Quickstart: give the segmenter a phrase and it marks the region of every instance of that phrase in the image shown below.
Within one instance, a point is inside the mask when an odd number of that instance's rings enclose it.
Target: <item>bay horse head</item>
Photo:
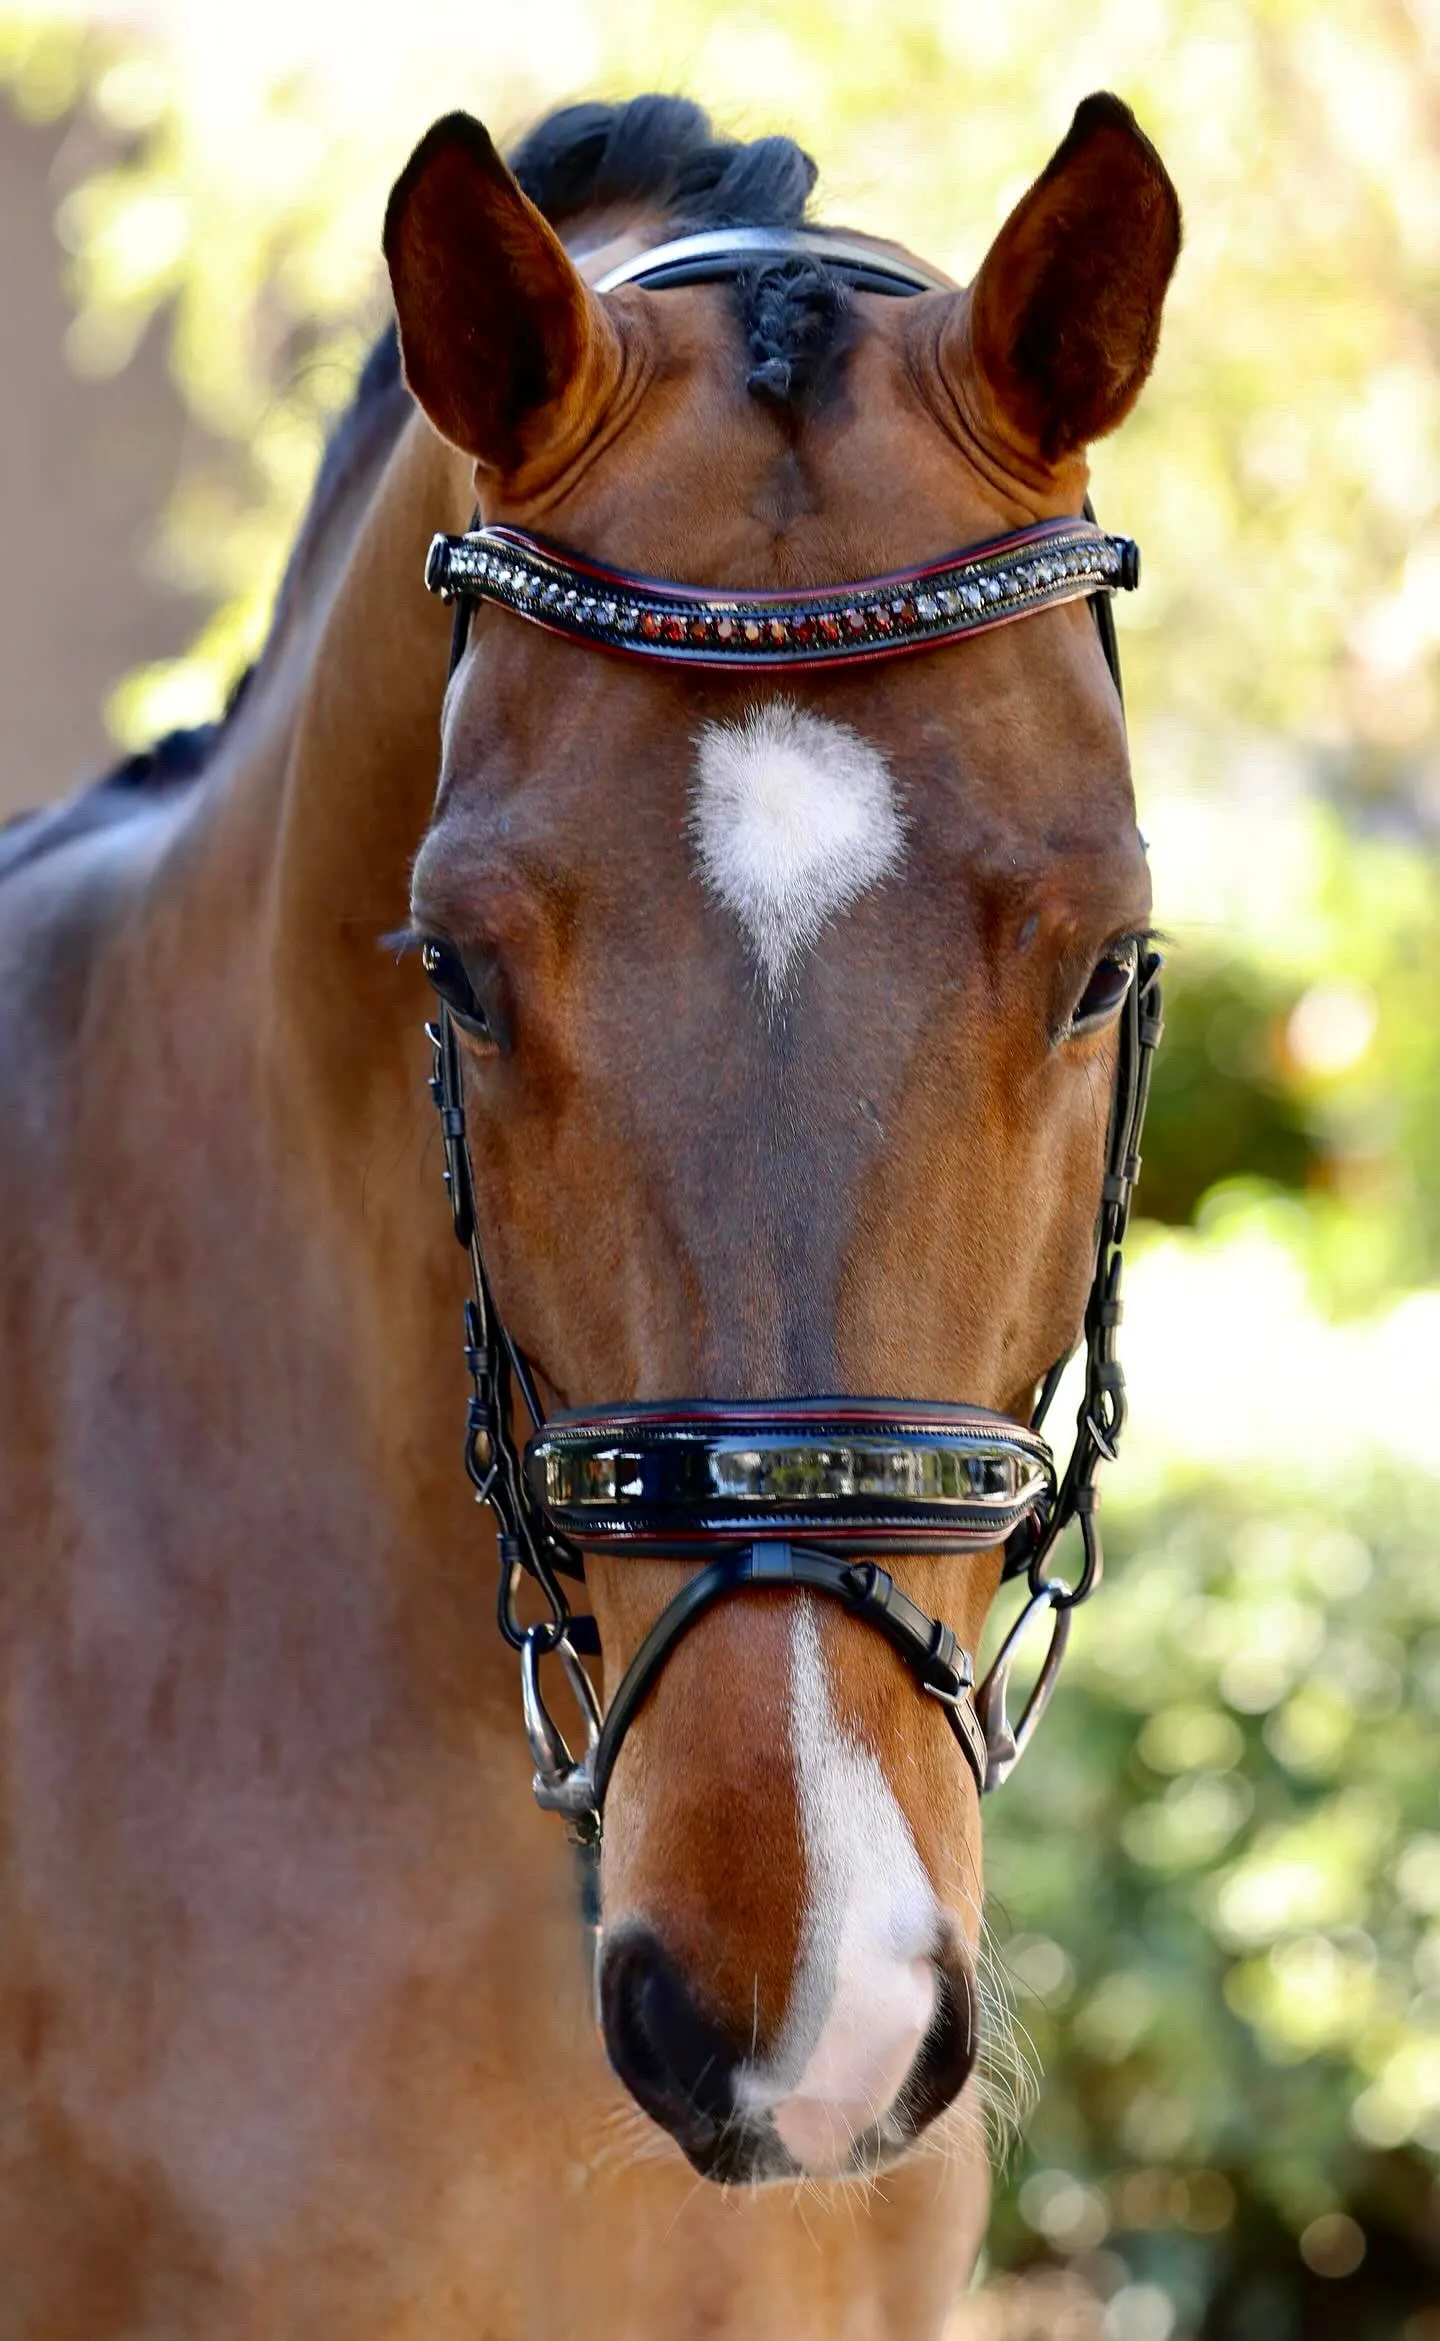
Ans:
[[[1057,1509],[1044,1452],[1022,1427],[1084,1321],[1150,901],[1117,689],[1086,598],[1122,578],[1128,554],[1084,521],[1087,445],[1124,421],[1149,373],[1180,230],[1174,189],[1126,108],[1092,97],[963,290],[878,242],[718,235],[644,259],[675,223],[567,249],[467,116],[436,124],[394,189],[385,236],[408,382],[437,432],[473,463],[478,526],[438,545],[432,580],[459,598],[437,801],[413,874],[412,923],[443,1005],[437,1073],[460,1233],[477,1235],[475,1470],[501,1511],[507,1621],[522,1652],[541,1786],[592,1842],[605,1804],[600,1998],[609,2057],[640,2103],[710,2176],[843,2175],[900,2154],[959,2094],[976,2059],[980,1788],[997,1757],[965,1672],[1007,1560]],[[612,1714],[588,1767],[569,1768],[537,1683],[566,1613],[557,1578],[583,1551]],[[502,1406],[511,1369],[558,1415],[521,1473]],[[553,1624],[525,1630],[513,1594],[527,1563],[552,1592]],[[569,1639],[559,1651],[582,1703],[589,1693]]]

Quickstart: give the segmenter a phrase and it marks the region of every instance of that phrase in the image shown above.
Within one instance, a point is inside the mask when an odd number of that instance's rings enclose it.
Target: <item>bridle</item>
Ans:
[[[472,1384],[465,1438],[465,1469],[499,1529],[499,1631],[519,1656],[523,1712],[539,1805],[562,1814],[587,1854],[588,1919],[598,1924],[595,1865],[607,1788],[624,1738],[677,1644],[720,1601],[753,1589],[796,1588],[827,1595],[884,1636],[943,1712],[983,1794],[1008,1778],[1049,1703],[1075,1611],[1100,1581],[1097,1467],[1115,1458],[1127,1408],[1117,1349],[1122,1261],[1153,1057],[1162,1029],[1159,952],[1143,946],[1122,1009],[1093,1274],[1084,1320],[1085,1385],[1069,1460],[1061,1473],[1041,1432],[1070,1353],[1051,1366],[1028,1425],[974,1406],[856,1397],[644,1403],[543,1416],[531,1370],[494,1305],[480,1242],[455,1023],[444,1000],[428,1029],[454,1233],[469,1255],[472,1289],[465,1303],[465,1357]],[[813,670],[933,650],[1061,602],[1088,597],[1117,693],[1121,675],[1108,593],[1138,584],[1137,548],[1098,529],[1087,501],[1084,517],[1045,523],[895,575],[795,594],[718,592],[616,571],[515,529],[492,525],[433,540],[425,583],[454,605],[450,674],[463,657],[476,607],[485,601],[583,645],[679,667]],[[806,231],[750,228],[683,238],[626,261],[595,289],[733,280],[751,267],[817,259],[859,290],[901,297],[943,287],[915,264],[864,244]],[[702,1563],[652,1625],[604,1713],[583,1662],[600,1649],[593,1618],[572,1612],[565,1581],[583,1580],[586,1551],[639,1551]],[[1000,1547],[1005,1580],[1026,1579],[1026,1602],[982,1683],[951,1628],[910,1601],[881,1563],[893,1552],[971,1553]],[[1011,1664],[1034,1623],[1048,1615],[1051,1639],[1038,1678],[1017,1720],[1007,1711]],[[584,1719],[586,1748],[574,1757],[544,1699],[540,1668],[556,1659]],[[1050,1567],[1058,1538],[1076,1522],[1083,1556],[1073,1587]],[[539,1589],[549,1615],[524,1625],[520,1600],[527,1578]],[[532,1428],[522,1452],[511,1420],[517,1390]]]

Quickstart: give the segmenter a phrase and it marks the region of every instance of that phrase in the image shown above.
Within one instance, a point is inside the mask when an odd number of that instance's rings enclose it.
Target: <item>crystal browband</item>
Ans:
[[[827,1545],[872,1552],[994,1549],[1055,1496],[1055,1469],[1046,1441],[1026,1427],[976,1408],[879,1400],[829,1399],[619,1407],[552,1417],[526,1450],[525,1473],[532,1498],[555,1532],[581,1549],[620,1544],[682,1549],[689,1541],[821,1535]]]
[[[1085,519],[1049,521],[918,567],[856,583],[792,593],[766,592],[746,594],[675,584],[604,567],[504,525],[433,538],[426,566],[426,586],[448,601],[489,601],[565,637],[626,654],[703,668],[793,668],[872,661],[981,633],[1043,608],[1139,584],[1139,551],[1133,540],[1108,534]]]

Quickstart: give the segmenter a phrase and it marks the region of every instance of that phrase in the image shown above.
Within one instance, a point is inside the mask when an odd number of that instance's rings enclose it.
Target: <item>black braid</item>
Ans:
[[[850,307],[847,287],[824,267],[806,258],[773,264],[738,280],[751,363],[746,386],[753,397],[778,406],[801,409],[815,402],[833,361],[844,345],[842,327]]]

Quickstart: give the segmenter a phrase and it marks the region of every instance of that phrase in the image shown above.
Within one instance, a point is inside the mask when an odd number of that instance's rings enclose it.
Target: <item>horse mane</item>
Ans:
[[[736,226],[799,226],[818,175],[814,161],[793,139],[778,135],[745,141],[717,135],[704,108],[680,96],[648,94],[617,103],[583,102],[553,110],[524,134],[507,158],[519,185],[560,232],[584,214],[641,207],[657,210],[675,235]],[[282,624],[289,601],[359,473],[388,455],[410,411],[393,320],[372,345],[351,400],[329,438],[280,588],[265,647],[237,681],[222,715],[212,722],[171,732],[118,762],[68,804],[17,817],[0,847],[0,869],[11,867],[86,829],[110,823],[125,806],[195,782],[204,774],[246,699],[248,687]],[[759,399],[800,413],[816,399],[839,341],[847,304],[845,288],[817,263],[802,258],[744,272],[735,287],[748,354],[747,388]]]

